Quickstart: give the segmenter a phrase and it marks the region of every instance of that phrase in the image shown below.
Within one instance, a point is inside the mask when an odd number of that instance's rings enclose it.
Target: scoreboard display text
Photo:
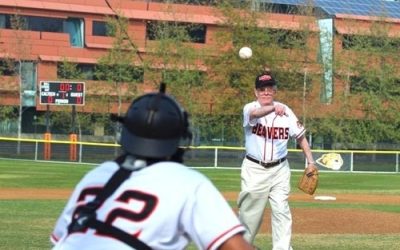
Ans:
[[[84,105],[85,97],[85,86],[84,82],[67,82],[45,81],[40,81],[40,104],[57,105]]]

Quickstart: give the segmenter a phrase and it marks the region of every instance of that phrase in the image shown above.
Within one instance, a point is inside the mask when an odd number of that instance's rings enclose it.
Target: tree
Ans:
[[[335,67],[337,81],[345,83],[343,92],[336,93],[337,102],[336,103],[337,109],[328,116],[318,127],[332,138],[333,143],[340,143],[341,147],[350,147],[375,148],[379,142],[398,143],[400,139],[399,129],[400,119],[400,76],[397,69],[400,64],[398,49],[400,45],[400,39],[389,36],[390,24],[381,20],[372,23],[367,31],[356,28],[361,26],[353,21],[348,21],[348,26],[353,28],[354,33],[341,35],[343,50],[336,53]]]
[[[81,137],[82,130],[94,130],[94,124],[96,124],[92,122],[92,114],[84,113],[83,112],[77,113],[75,105],[73,105],[71,110],[67,110],[71,107],[60,107],[59,111],[52,114],[53,127],[62,128],[67,133],[76,134],[76,125],[77,123],[78,133]],[[62,62],[58,65],[57,70],[57,76],[59,80],[63,80],[82,81],[84,78],[82,71],[79,69],[77,64],[69,61],[65,57]],[[65,122],[69,117],[71,121],[69,125]]]
[[[202,122],[206,122],[201,115],[208,111],[208,105],[207,101],[201,93],[207,92],[208,85],[203,65],[199,62],[203,61],[205,56],[205,51],[201,49],[197,49],[192,43],[198,43],[201,37],[193,34],[204,32],[204,26],[170,21],[168,22],[158,22],[148,23],[148,31],[150,39],[154,41],[149,50],[150,56],[146,57],[146,65],[161,65],[160,69],[147,69],[154,74],[148,74],[148,76],[153,77],[154,84],[158,86],[160,80],[167,84],[167,92],[183,104],[186,110],[191,114],[191,121],[195,131],[194,135],[197,139],[202,132],[199,128]]]
[[[273,7],[267,4],[257,6],[255,1],[248,1],[240,6],[230,1],[224,1],[218,6],[223,20],[219,25],[224,28],[219,31],[215,51],[220,51],[207,60],[208,70],[213,88],[215,104],[214,109],[215,113],[229,115],[232,126],[226,126],[226,121],[220,125],[227,127],[226,131],[239,141],[243,143],[242,127],[241,123],[242,119],[241,115],[244,104],[254,99],[253,89],[255,76],[259,74],[265,69],[269,69],[277,80],[279,89],[287,95],[278,95],[281,101],[290,103],[294,100],[300,100],[304,98],[305,106],[311,106],[312,77],[305,78],[307,66],[315,52],[309,46],[308,40],[314,35],[311,29],[312,18],[304,17],[301,30],[287,30],[275,27],[271,24],[267,12]],[[253,56],[249,61],[238,58],[238,51],[242,46],[247,46],[253,49]],[[310,12],[310,6],[305,6],[300,11],[306,13]],[[225,48],[221,53],[219,48]],[[306,86],[305,81],[309,82]]]
[[[18,128],[17,122],[18,120],[18,107],[14,106],[0,106],[0,131],[3,133],[9,133],[13,131],[13,127]],[[7,75],[14,74],[15,69],[15,65],[14,60],[8,59],[10,58],[5,58],[0,61],[0,77],[4,76],[5,71]]]
[[[0,106],[0,130],[3,133],[8,133],[12,130],[11,128],[15,121],[18,117],[16,110],[17,110],[15,107],[11,106]]]
[[[332,63],[336,88],[339,91],[341,82],[346,82],[348,91],[334,93],[333,105],[324,105],[317,101],[317,84],[321,78],[318,71],[323,72],[323,63],[314,61],[316,52],[309,41],[318,37],[317,33],[312,30],[313,23],[321,17],[312,12],[312,2],[303,6],[297,7],[293,12],[301,15],[301,29],[297,31],[284,30],[277,28],[265,28],[271,25],[261,26],[262,22],[269,24],[268,15],[262,12],[270,10],[274,5],[262,4],[254,5],[258,1],[252,1],[253,5],[238,6],[232,6],[229,0],[219,7],[225,19],[221,25],[231,32],[221,31],[219,39],[220,43],[217,47],[227,48],[224,52],[208,61],[210,71],[215,81],[215,91],[220,101],[216,107],[217,112],[240,113],[242,105],[252,98],[252,90],[254,82],[254,76],[266,66],[271,69],[278,82],[278,88],[284,90],[285,96],[278,95],[279,99],[296,108],[300,105],[293,100],[303,100],[303,111],[299,118],[306,122],[308,131],[324,137],[334,144],[346,147],[352,144],[363,144],[368,143],[375,144],[380,141],[399,141],[399,113],[393,110],[399,110],[399,87],[400,77],[396,69],[400,62],[397,50],[400,45],[400,40],[389,36],[390,25],[380,20],[372,25],[368,36],[344,37],[345,46],[352,47],[335,53],[336,57]],[[237,51],[243,46],[250,46],[254,51],[252,60],[244,61],[238,58]],[[242,134],[239,118],[237,134],[238,138]],[[348,58],[357,56],[357,61]],[[349,50],[354,51],[350,55]],[[227,44],[232,46],[223,46]]]
[[[114,38],[112,47],[108,52],[108,53],[101,57],[98,61],[95,74],[98,79],[106,81],[114,85],[118,101],[118,115],[121,115],[123,98],[127,98],[131,99],[136,93],[135,83],[142,81],[143,77],[143,68],[135,66],[134,62],[138,52],[136,46],[132,46],[132,41],[127,31],[128,21],[122,14],[117,13],[117,17],[107,17],[107,28],[109,35]],[[117,123],[115,131],[115,141],[119,137],[120,129],[119,125]]]
[[[26,19],[16,14],[10,17],[11,27],[14,34],[13,41],[15,45],[15,48],[12,53],[13,62],[15,67],[13,70],[15,74],[18,79],[19,87],[19,96],[18,119],[18,138],[21,138],[22,130],[22,117],[25,107],[34,105],[34,95],[30,98],[24,95],[26,93],[31,92],[35,93],[36,88],[35,83],[35,77],[33,76],[35,73],[34,66],[34,62],[29,60],[30,50],[30,46],[24,42],[27,38],[25,36],[23,31],[26,30],[27,24]],[[17,150],[17,154],[20,154],[20,141],[18,141]]]

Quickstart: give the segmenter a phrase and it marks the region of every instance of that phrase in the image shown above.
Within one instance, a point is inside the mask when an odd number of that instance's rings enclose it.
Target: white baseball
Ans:
[[[248,47],[242,47],[239,51],[239,57],[243,59],[249,59],[252,55],[252,49]]]

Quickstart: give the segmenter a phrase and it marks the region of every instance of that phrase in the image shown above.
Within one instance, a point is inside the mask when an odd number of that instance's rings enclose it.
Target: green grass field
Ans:
[[[57,200],[17,199],[19,200],[0,199],[0,215],[2,219],[0,226],[0,249],[50,249],[49,235],[57,218],[66,202],[64,199]],[[0,189],[23,188],[55,188],[72,189],[82,176],[95,166],[91,165],[41,162],[0,159]],[[400,174],[367,174],[345,173],[325,173],[320,173],[320,185],[317,191],[322,194],[365,194],[400,195]],[[293,234],[293,249],[400,249],[400,231],[396,234],[373,235],[359,234],[353,232],[349,234]],[[400,215],[400,204],[392,205],[376,204],[295,202],[291,202],[291,208],[305,208],[310,209],[310,213],[316,213],[319,209],[330,208],[350,208],[374,211],[384,211]],[[240,187],[239,170],[205,169],[198,170],[210,178],[221,191],[229,191],[238,192]],[[259,235],[256,240],[256,244],[263,249],[271,249],[271,239],[269,235]],[[294,194],[299,192],[295,186],[301,172],[292,172],[292,189]],[[187,249],[195,249],[192,245]]]

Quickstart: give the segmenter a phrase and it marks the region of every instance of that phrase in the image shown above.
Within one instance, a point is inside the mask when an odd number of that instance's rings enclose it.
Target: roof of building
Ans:
[[[344,14],[362,16],[382,17],[389,18],[393,18],[400,19],[400,0],[261,0],[261,2],[266,3],[281,4],[297,6],[312,6],[316,7],[320,9],[328,15],[335,16],[338,14]]]

